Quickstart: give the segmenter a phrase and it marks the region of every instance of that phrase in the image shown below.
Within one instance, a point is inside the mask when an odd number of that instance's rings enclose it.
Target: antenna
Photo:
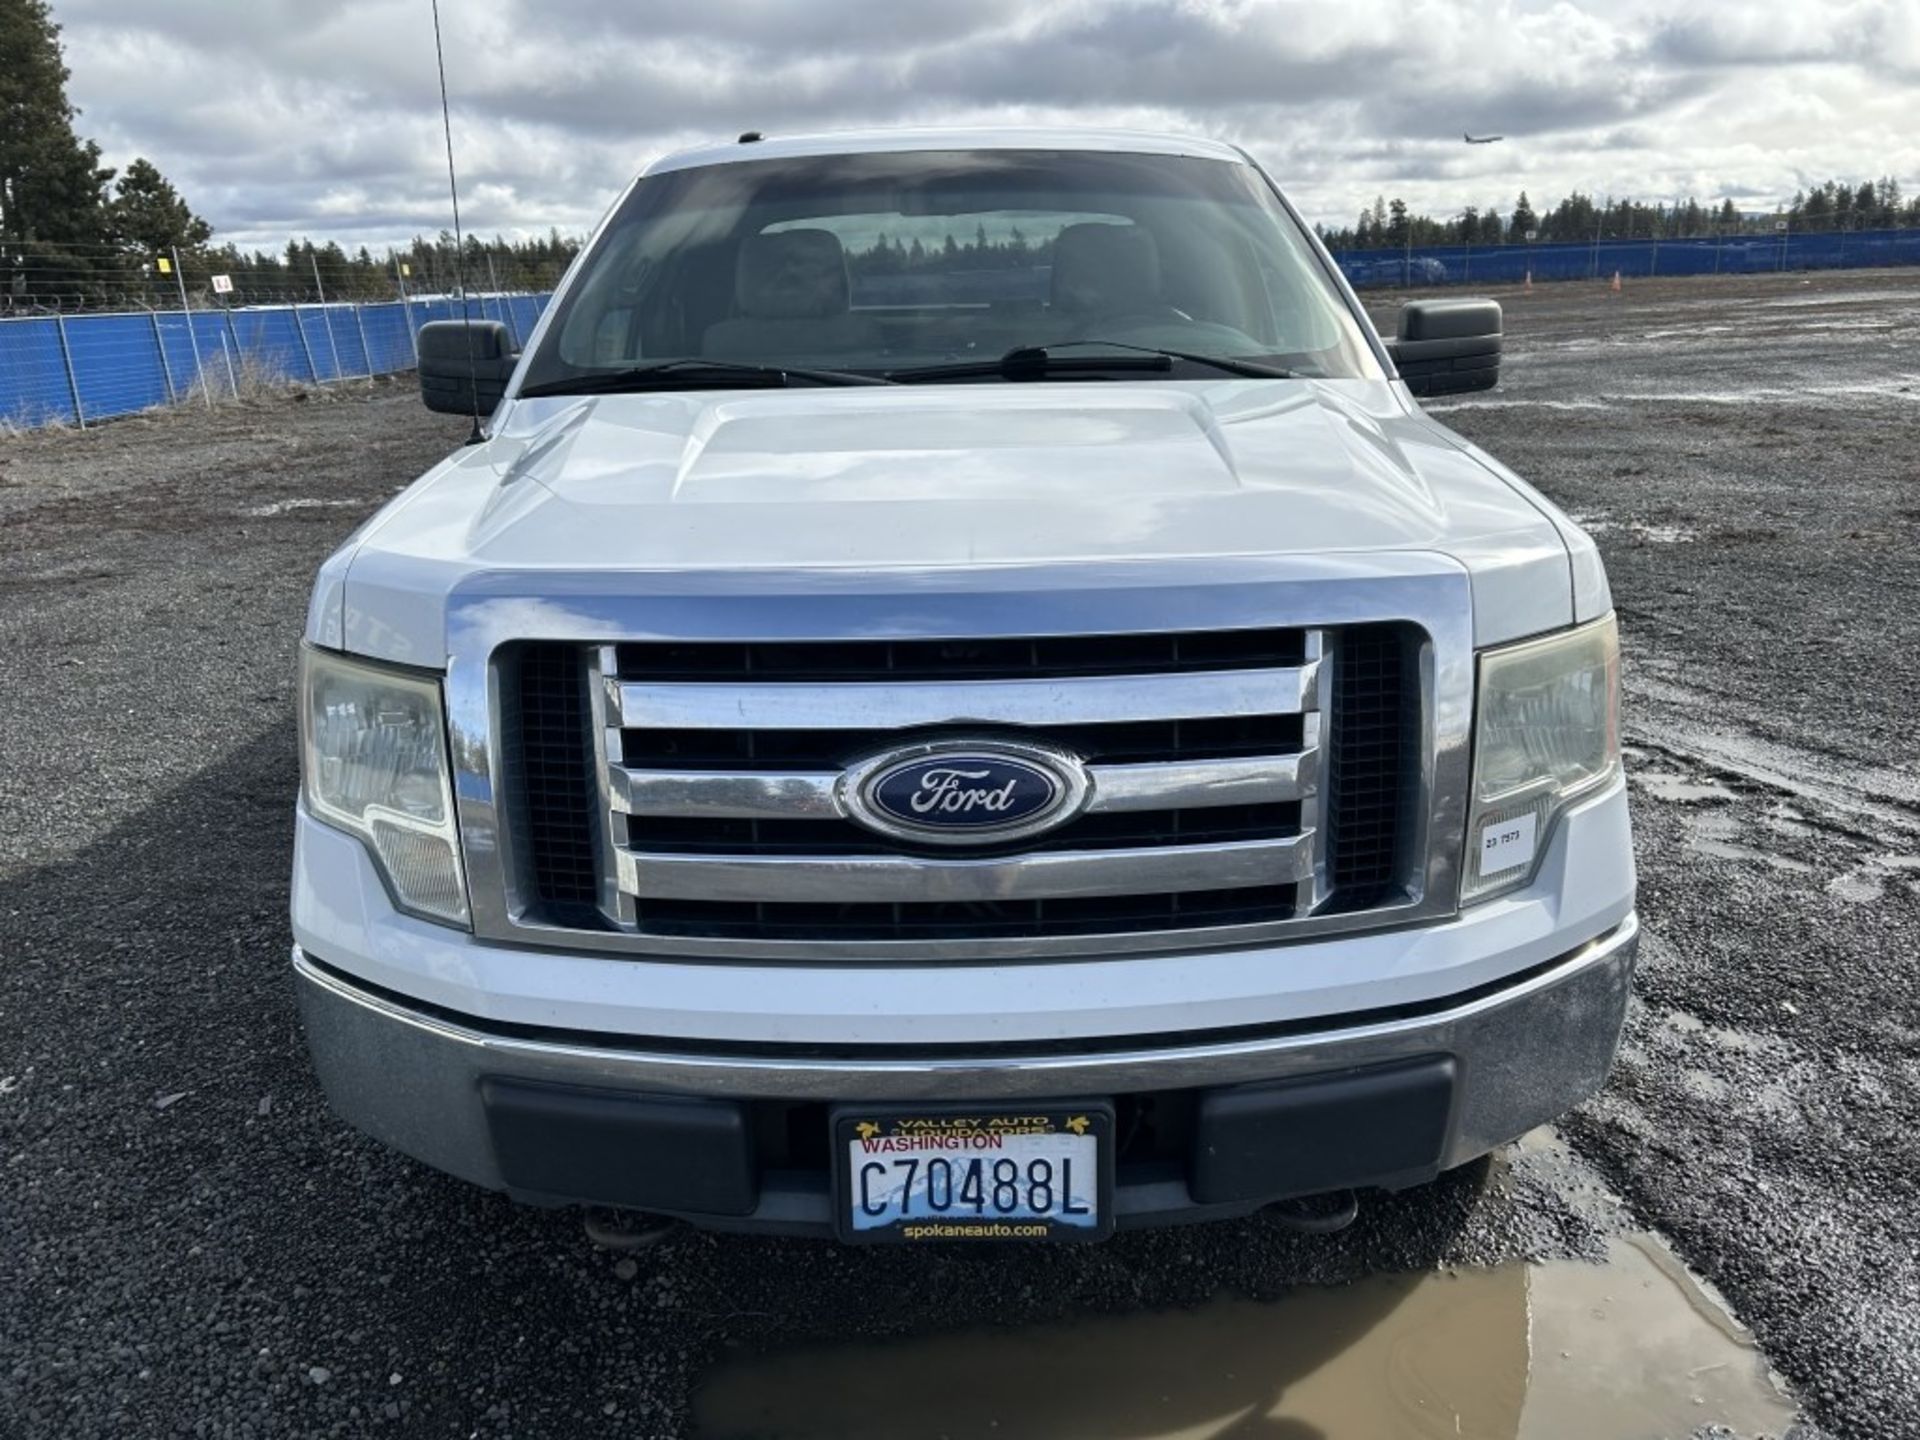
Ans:
[[[438,2],[432,0],[432,13],[454,227],[456,243],[455,278],[460,290],[469,375],[470,397],[472,401],[472,427],[467,444],[477,444],[483,441],[479,408],[477,377],[469,299],[463,271],[464,249],[459,209]]]

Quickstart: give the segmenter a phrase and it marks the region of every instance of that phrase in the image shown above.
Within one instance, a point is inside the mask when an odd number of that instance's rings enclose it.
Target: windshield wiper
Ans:
[[[1014,381],[1035,380],[1060,373],[1128,371],[1165,372],[1172,368],[1172,357],[1157,353],[1146,355],[1073,357],[1052,355],[1046,346],[1020,346],[993,359],[944,363],[887,371],[888,378],[898,383],[913,383],[990,376],[997,376]]]
[[[1167,357],[1168,359],[1207,366],[1232,374],[1261,378],[1299,378],[1297,372],[1262,362],[1241,358],[1182,351],[1101,338],[1087,338],[1052,343],[1044,348],[1049,350],[1070,346],[1098,346]]]
[[[758,385],[781,388],[795,383],[823,385],[881,385],[897,383],[888,378],[855,372],[684,357],[605,372],[592,373],[525,386],[518,393],[520,398],[576,394],[614,393],[662,388],[704,388],[715,385]]]
[[[1265,378],[1294,378],[1294,372],[1253,361],[1163,349],[1159,347],[1099,339],[1085,339],[1017,347],[992,360],[948,363],[889,371],[887,377],[902,384],[997,375],[1009,380],[1038,380],[1050,375],[1079,372],[1169,372],[1176,361],[1198,364],[1230,373]],[[1132,352],[1123,356],[1067,356],[1054,354],[1054,350],[1080,346],[1095,346]]]

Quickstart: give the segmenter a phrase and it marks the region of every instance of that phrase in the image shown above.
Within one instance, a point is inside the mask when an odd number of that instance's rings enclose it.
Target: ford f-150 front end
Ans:
[[[1637,929],[1617,722],[1618,651],[1606,580],[1591,542],[1540,494],[1421,412],[1411,394],[1492,383],[1499,319],[1486,303],[1418,305],[1386,345],[1279,193],[1243,153],[1203,141],[1066,132],[954,133],[740,144],[661,161],[612,209],[518,358],[498,331],[421,333],[423,384],[436,404],[492,411],[487,433],[410,486],[330,559],[317,581],[302,665],[304,772],[293,891],[296,972],[314,1060],[339,1113],[428,1164],[536,1202],[590,1202],[724,1226],[870,1238],[1099,1237],[1120,1226],[1247,1213],[1291,1196],[1425,1181],[1565,1112],[1602,1084],[1619,1040]]]

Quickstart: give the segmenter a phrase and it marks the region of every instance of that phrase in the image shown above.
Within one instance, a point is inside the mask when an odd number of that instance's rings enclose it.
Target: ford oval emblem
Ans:
[[[953,740],[885,752],[850,768],[841,782],[841,803],[851,818],[883,834],[924,843],[985,845],[1033,835],[1066,822],[1080,811],[1089,791],[1087,772],[1075,757],[1044,747],[1004,742]]]

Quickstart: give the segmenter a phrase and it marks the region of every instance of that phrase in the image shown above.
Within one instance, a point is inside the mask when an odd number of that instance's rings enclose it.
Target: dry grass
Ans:
[[[201,373],[180,397],[181,403],[205,405],[209,394],[215,404],[225,401],[249,401],[275,398],[305,387],[308,382],[296,380],[275,363],[257,353],[243,352],[236,356],[223,350],[219,355],[203,359]]]

